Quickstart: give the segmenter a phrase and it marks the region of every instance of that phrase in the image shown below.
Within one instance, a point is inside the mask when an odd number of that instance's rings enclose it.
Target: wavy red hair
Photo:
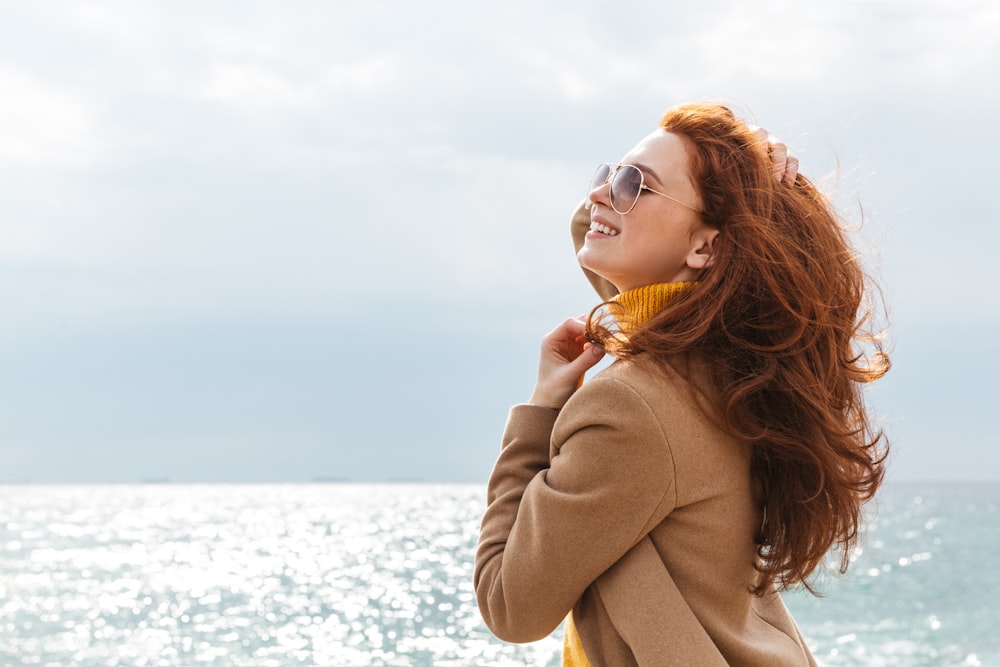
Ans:
[[[697,103],[670,108],[659,126],[687,140],[691,176],[703,203],[703,221],[718,229],[711,266],[704,271],[698,288],[628,335],[625,343],[592,320],[591,337],[620,356],[643,355],[664,358],[679,352],[696,351],[709,359],[717,372],[726,430],[752,444],[751,472],[762,493],[764,518],[759,539],[756,594],[801,583],[814,592],[809,580],[832,547],[840,550],[840,572],[845,571],[858,537],[863,504],[872,498],[882,482],[889,441],[869,416],[861,387],[887,373],[889,360],[872,330],[871,284],[829,200],[801,173],[792,185],[777,181],[769,155],[748,126],[724,105]]]

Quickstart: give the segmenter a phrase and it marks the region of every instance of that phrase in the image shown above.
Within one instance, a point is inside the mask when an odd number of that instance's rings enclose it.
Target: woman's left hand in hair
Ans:
[[[537,383],[528,404],[556,409],[560,409],[581,384],[585,373],[602,359],[605,351],[585,340],[586,326],[584,317],[568,319],[544,337],[541,348]]]
[[[762,149],[766,152],[772,161],[774,177],[780,182],[788,184],[793,184],[797,175],[799,163],[798,159],[789,153],[786,145],[771,135],[763,128],[756,128],[754,132]]]

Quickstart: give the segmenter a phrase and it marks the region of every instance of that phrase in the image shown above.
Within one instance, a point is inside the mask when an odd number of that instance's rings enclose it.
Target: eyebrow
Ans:
[[[631,164],[639,169],[645,176],[653,179],[658,185],[663,186],[664,184],[650,167],[641,163],[633,162],[629,164]]]

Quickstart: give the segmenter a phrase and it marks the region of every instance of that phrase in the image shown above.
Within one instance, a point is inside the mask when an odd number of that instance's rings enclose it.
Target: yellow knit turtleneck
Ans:
[[[628,290],[611,299],[610,311],[617,321],[621,332],[625,333],[643,324],[681,295],[695,288],[698,282],[672,282],[652,284]],[[567,616],[564,631],[564,646],[562,660],[563,667],[590,667],[571,614]]]
[[[695,288],[699,282],[672,282],[652,284],[630,289],[614,297],[610,309],[611,314],[617,319],[621,331],[625,333],[646,322],[679,296]]]

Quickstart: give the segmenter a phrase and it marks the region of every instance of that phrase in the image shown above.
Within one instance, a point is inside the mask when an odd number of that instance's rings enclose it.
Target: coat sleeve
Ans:
[[[517,642],[537,641],[553,631],[592,582],[627,552],[674,508],[673,464],[666,435],[645,399],[624,381],[597,377],[578,390],[556,418],[554,411],[533,406],[514,406],[504,434],[502,449],[488,486],[488,505],[482,524],[476,559],[475,586],[479,608],[488,627],[502,640]]]

